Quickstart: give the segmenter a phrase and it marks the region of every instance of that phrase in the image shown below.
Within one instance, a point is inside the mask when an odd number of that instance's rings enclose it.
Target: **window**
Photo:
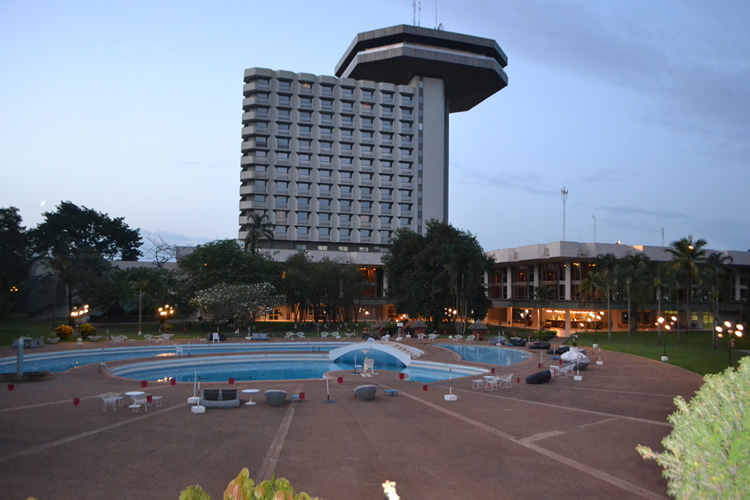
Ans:
[[[371,187],[361,187],[360,189],[361,197],[364,199],[372,199],[373,188]]]
[[[265,193],[266,191],[266,181],[257,179],[255,180],[254,181],[254,192],[261,193]]]
[[[364,168],[372,168],[373,164],[373,159],[371,158],[364,158],[360,159],[360,165]]]
[[[319,185],[319,195],[322,196],[330,197],[331,195],[331,185],[327,184],[323,184]]]
[[[255,124],[255,126],[257,133],[268,133],[268,123],[264,122],[260,122]]]
[[[410,215],[411,209],[411,204],[407,203],[399,203],[399,207],[402,214],[406,215]]]
[[[280,209],[288,209],[288,203],[289,197],[285,196],[276,196],[275,199],[275,208]]]
[[[312,121],[312,112],[308,111],[300,111],[299,114],[299,121],[304,122],[308,123]]]
[[[353,113],[354,109],[353,108],[353,103],[351,102],[345,101],[341,103],[341,109],[342,113]]]
[[[301,82],[300,85],[300,92],[303,94],[312,94],[313,83],[309,82]]]
[[[312,97],[300,97],[300,107],[305,108],[312,108],[312,106],[313,102]]]
[[[310,195],[310,191],[311,185],[310,183],[298,183],[297,188],[298,186],[297,193],[299,195]]]
[[[381,147],[381,155],[384,157],[388,158],[392,157],[393,148],[389,147]]]
[[[362,92],[362,98],[363,100],[372,101],[374,98],[374,91],[369,89],[363,89]]]
[[[350,143],[343,143],[340,145],[341,149],[341,154],[346,154],[351,155],[353,152],[353,145]]]
[[[374,118],[370,117],[363,117],[362,120],[362,127],[365,128],[373,128],[374,126]]]
[[[370,201],[361,201],[360,204],[361,213],[365,214],[369,214],[372,213],[372,204],[374,204]]]
[[[267,147],[268,142],[267,140],[268,138],[264,136],[260,136],[255,138],[255,143],[256,147],[263,147],[263,148]]]
[[[328,240],[330,237],[330,228],[326,227],[322,227],[318,229],[319,235],[319,239],[324,240]]]
[[[284,80],[280,80],[279,83],[279,91],[282,92],[291,92],[291,81]]]
[[[342,129],[341,132],[341,139],[347,141],[353,141],[353,130],[347,129]]]
[[[267,79],[257,79],[256,82],[257,88],[260,89],[266,90],[270,89],[270,81]]]
[[[267,157],[267,151],[261,150],[255,152],[255,156],[258,161],[265,161],[265,160]]]
[[[411,187],[411,177],[409,176],[399,176],[399,181],[401,186],[410,187]]]
[[[389,130],[387,131],[393,130],[393,120],[382,120],[382,129],[385,130]]]
[[[256,176],[266,176],[267,166],[263,165],[255,165],[254,168],[254,172]]]
[[[373,154],[374,148],[372,145],[361,145],[360,150],[362,154],[369,154],[367,155]]]
[[[340,241],[350,241],[351,237],[351,229],[347,228],[340,228],[339,231]]]
[[[412,154],[412,150],[408,148],[400,148],[399,151],[402,158],[411,158]]]
[[[351,183],[352,182],[353,174],[351,171],[341,171],[340,174],[341,182]]]
[[[333,129],[331,128],[325,127],[321,127],[320,130],[320,135],[321,139],[332,139],[333,137]]]
[[[287,218],[287,212],[283,210],[277,210],[275,213],[275,224],[286,224]]]
[[[288,179],[289,175],[289,167],[277,166],[276,169],[276,174],[277,178],[282,179]]]
[[[352,202],[351,200],[340,200],[340,208],[341,212],[351,212]]]
[[[288,95],[280,95],[279,98],[279,106],[291,106],[291,97]]]
[[[381,178],[381,185],[384,186],[392,186],[392,182],[393,176],[391,175],[382,175]]]
[[[371,227],[372,216],[368,215],[360,215],[359,219],[360,221],[360,227],[364,228],[368,228]]]
[[[392,93],[388,92],[384,92],[381,94],[382,102],[386,104],[393,104],[394,100],[394,96]]]
[[[393,163],[392,161],[385,160],[381,160],[380,162],[381,170],[384,171],[392,171],[392,167]]]
[[[409,106],[413,105],[413,99],[411,95],[407,95],[403,94],[401,96],[401,101],[402,105],[407,105]]]
[[[309,210],[310,208],[310,198],[298,198],[297,201],[297,208],[303,210]]]
[[[269,116],[269,108],[265,107],[259,107],[255,109],[256,113],[257,118],[268,118]]]
[[[352,195],[352,186],[346,185],[340,187],[340,192],[342,197],[351,197]]]
[[[342,87],[341,92],[342,90],[342,98],[347,99],[353,99],[354,97],[354,89],[349,87]]]
[[[310,125],[300,125],[299,128],[299,132],[300,136],[306,137],[310,137],[312,134],[312,126]]]
[[[379,233],[381,240],[381,242],[386,242],[390,240],[390,238],[391,232],[388,230],[380,230]]]
[[[279,109],[278,112],[278,119],[282,121],[290,121],[291,119],[291,111],[288,109]]]
[[[323,153],[332,153],[332,142],[327,142],[321,141],[320,144],[320,152]]]
[[[341,115],[341,120],[342,126],[347,127],[353,127],[354,125],[354,120],[353,116],[347,115],[343,115],[342,117]]]
[[[381,208],[381,215],[391,215],[392,213],[392,203],[382,203],[380,204]]]
[[[382,133],[381,136],[381,144],[388,145],[392,145],[393,143],[393,134],[387,133]]]
[[[321,95],[324,97],[333,97],[333,86],[323,85],[321,87]]]
[[[401,131],[405,133],[411,133],[413,132],[413,128],[412,123],[408,122],[401,122]]]
[[[320,165],[321,164],[331,165],[332,157],[327,155],[321,155],[319,158]]]
[[[298,143],[299,143],[299,149],[302,151],[311,151],[312,147],[312,140],[308,139],[300,139]]]
[[[278,152],[277,155],[277,161],[281,163],[288,163],[289,159],[289,152]]]
[[[333,114],[327,113],[321,113],[320,115],[321,123],[324,124],[329,125],[333,124]]]
[[[331,215],[328,213],[323,213],[319,214],[319,225],[324,226],[328,226],[330,225]]]
[[[310,165],[312,156],[310,154],[302,153],[298,155],[298,161],[300,165]]]
[[[297,228],[297,236],[301,238],[307,238],[309,234],[309,227],[303,226]]]
[[[290,135],[290,124],[286,123],[281,123],[279,124],[278,125],[278,131],[279,135]]]
[[[323,99],[321,101],[321,109],[325,111],[333,111],[333,100]]]
[[[274,233],[276,238],[281,238],[286,236],[287,231],[287,227],[284,225],[276,225],[274,229]]]
[[[394,115],[394,108],[390,106],[383,106],[381,110],[381,115],[385,117],[393,117]]]
[[[339,219],[341,227],[347,227],[351,225],[352,215],[348,214],[341,214]]]
[[[409,227],[411,223],[411,219],[407,217],[400,217],[399,219],[399,223],[400,227]]]
[[[331,180],[332,176],[332,172],[329,170],[320,170],[319,173],[319,181],[324,183],[328,183],[332,182]]]
[[[369,103],[362,103],[361,106],[362,110],[362,114],[370,115],[373,114],[373,105]]]
[[[290,139],[286,137],[281,137],[277,139],[278,149],[289,149],[290,147]]]
[[[389,201],[392,200],[392,194],[393,190],[388,188],[383,189],[381,188],[380,192],[380,196],[381,200],[385,201]]]
[[[310,168],[298,168],[298,179],[308,179],[310,178],[311,170]]]
[[[297,223],[303,225],[308,225],[310,222],[310,213],[308,212],[298,212],[297,215]]]
[[[331,209],[331,200],[326,198],[319,200],[319,206],[321,211],[330,211]],[[325,215],[329,215],[327,214],[321,214],[321,218]]]
[[[374,132],[370,131],[364,131],[361,133],[362,141],[373,141],[374,139]]]
[[[260,205],[264,205],[265,204],[266,196],[261,194],[257,194],[253,196],[253,200],[254,204]]]
[[[404,119],[411,119],[413,118],[413,114],[412,109],[402,108],[401,109],[401,117]]]
[[[340,163],[342,168],[352,168],[353,163],[353,159],[349,157],[341,157],[340,159]]]

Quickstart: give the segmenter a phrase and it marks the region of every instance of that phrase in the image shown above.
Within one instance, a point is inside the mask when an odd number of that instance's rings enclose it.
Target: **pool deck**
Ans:
[[[149,499],[176,499],[186,486],[198,483],[215,499],[220,499],[227,484],[246,466],[255,480],[284,476],[299,490],[324,499],[384,499],[381,484],[386,480],[395,481],[402,499],[491,498],[495,499],[582,498],[667,498],[665,481],[656,462],[642,460],[634,449],[639,443],[659,448],[661,439],[672,430],[666,418],[674,409],[674,396],[691,397],[702,384],[702,377],[666,363],[603,350],[604,366],[590,365],[580,380],[561,378],[542,385],[526,385],[523,377],[538,371],[539,351],[528,351],[534,355],[520,364],[495,369],[498,374],[514,373],[512,389],[493,391],[472,388],[472,377],[425,384],[401,380],[396,372],[378,371],[372,378],[341,371],[342,385],[331,379],[327,396],[325,381],[237,382],[231,388],[262,390],[252,398],[259,404],[232,409],[208,409],[205,414],[193,414],[185,400],[194,393],[192,384],[149,383],[146,392],[163,397],[163,406],[134,412],[126,405],[116,411],[103,411],[99,393],[141,390],[137,382],[112,377],[93,364],[49,376],[45,381],[16,383],[12,391],[5,382],[0,388],[0,488],[4,498]],[[283,389],[290,395],[305,392],[305,400],[271,408],[263,402],[263,389]],[[411,340],[410,344],[426,351],[423,360],[454,363],[459,358],[450,351]],[[358,401],[351,388],[367,383],[379,387],[375,401]],[[452,391],[459,399],[449,403],[443,396]],[[210,383],[203,386],[229,388],[229,383]],[[397,389],[398,396],[385,396],[384,389]],[[44,346],[44,350],[72,347]],[[552,360],[545,354],[545,367]]]

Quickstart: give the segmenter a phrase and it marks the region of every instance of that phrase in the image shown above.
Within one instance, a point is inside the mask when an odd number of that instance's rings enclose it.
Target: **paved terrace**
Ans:
[[[562,378],[543,385],[527,385],[522,378],[538,370],[539,355],[519,365],[498,368],[497,373],[515,373],[511,390],[490,391],[471,389],[471,378],[454,379],[451,386],[459,401],[445,402],[449,381],[427,385],[399,379],[397,373],[382,371],[371,379],[340,371],[344,384],[330,383],[332,404],[326,404],[325,381],[237,382],[232,388],[285,389],[290,395],[303,390],[307,399],[280,407],[266,407],[261,391],[253,399],[262,403],[233,409],[210,409],[203,415],[192,414],[185,399],[193,394],[192,384],[149,383],[147,392],[163,396],[164,406],[134,413],[126,405],[116,411],[102,411],[101,393],[140,390],[139,382],[115,378],[93,366],[83,366],[61,374],[51,374],[46,381],[17,383],[13,391],[0,386],[0,491],[6,499],[101,499],[176,499],[184,487],[198,483],[215,499],[220,499],[228,482],[245,466],[254,479],[287,477],[295,488],[326,499],[384,499],[381,484],[385,479],[396,481],[401,499],[507,498],[520,499],[559,498],[596,499],[666,498],[666,485],[655,462],[642,460],[634,449],[638,443],[656,447],[671,428],[667,422],[676,394],[690,398],[703,382],[700,376],[665,363],[603,351],[604,366],[590,365],[581,382]],[[352,388],[365,382],[399,390],[398,397],[386,397],[380,389],[374,402],[360,402],[353,397]],[[457,356],[438,347],[421,345],[427,360],[456,361]],[[75,346],[44,346],[45,350]],[[224,382],[209,387],[230,387]]]

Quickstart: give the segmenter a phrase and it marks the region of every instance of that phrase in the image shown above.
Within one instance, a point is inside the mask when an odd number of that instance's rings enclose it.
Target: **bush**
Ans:
[[[96,335],[97,329],[90,323],[85,323],[79,326],[79,334],[82,338],[86,338],[90,336]]]
[[[656,453],[648,447],[640,445],[636,448],[644,459],[653,459],[663,467],[663,476],[668,480],[668,493],[677,498],[750,498],[750,393],[747,389],[750,385],[750,358],[743,358],[737,371],[730,368],[720,374],[706,375],[704,384],[689,403],[679,396],[674,400],[678,410],[668,418],[674,429],[662,442],[665,452]]]
[[[272,499],[279,498],[294,500],[317,500],[317,497],[313,498],[303,492],[296,494],[289,481],[283,478],[276,479],[274,475],[271,479],[256,484],[250,477],[248,469],[244,468],[235,479],[230,482],[225,490],[223,498],[234,500]],[[181,492],[179,500],[210,500],[210,496],[198,485],[194,485],[187,488]]]
[[[72,335],[73,331],[72,327],[66,324],[62,324],[55,328],[55,332],[56,336],[62,340],[68,339]]]

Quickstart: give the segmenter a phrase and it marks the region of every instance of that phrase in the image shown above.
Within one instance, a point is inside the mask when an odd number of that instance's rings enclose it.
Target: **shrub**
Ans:
[[[97,330],[91,323],[85,323],[79,326],[79,335],[84,338],[95,335]]]
[[[73,332],[73,328],[66,324],[62,324],[55,328],[55,333],[57,337],[63,340],[67,339],[71,336]]]
[[[173,329],[173,325],[168,323],[164,323],[166,324],[162,325],[162,331],[165,333],[170,333]]]
[[[270,480],[266,480],[256,484],[249,476],[248,468],[244,468],[235,479],[229,483],[224,493],[223,499],[238,500],[271,499],[280,498],[294,500],[317,500],[317,497],[313,498],[303,492],[295,494],[294,490],[288,480],[282,478],[276,479],[274,475]],[[187,487],[180,494],[179,500],[210,500],[210,496],[198,485]]]
[[[689,403],[679,396],[674,400],[678,410],[668,418],[673,427],[672,432],[662,441],[665,451],[656,454],[650,447],[640,445],[636,448],[644,459],[653,459],[663,467],[663,476],[668,480],[668,493],[677,498],[749,498],[750,491],[750,393],[747,389],[750,385],[750,358],[743,358],[737,371],[730,368],[720,374],[706,375],[704,384]]]

